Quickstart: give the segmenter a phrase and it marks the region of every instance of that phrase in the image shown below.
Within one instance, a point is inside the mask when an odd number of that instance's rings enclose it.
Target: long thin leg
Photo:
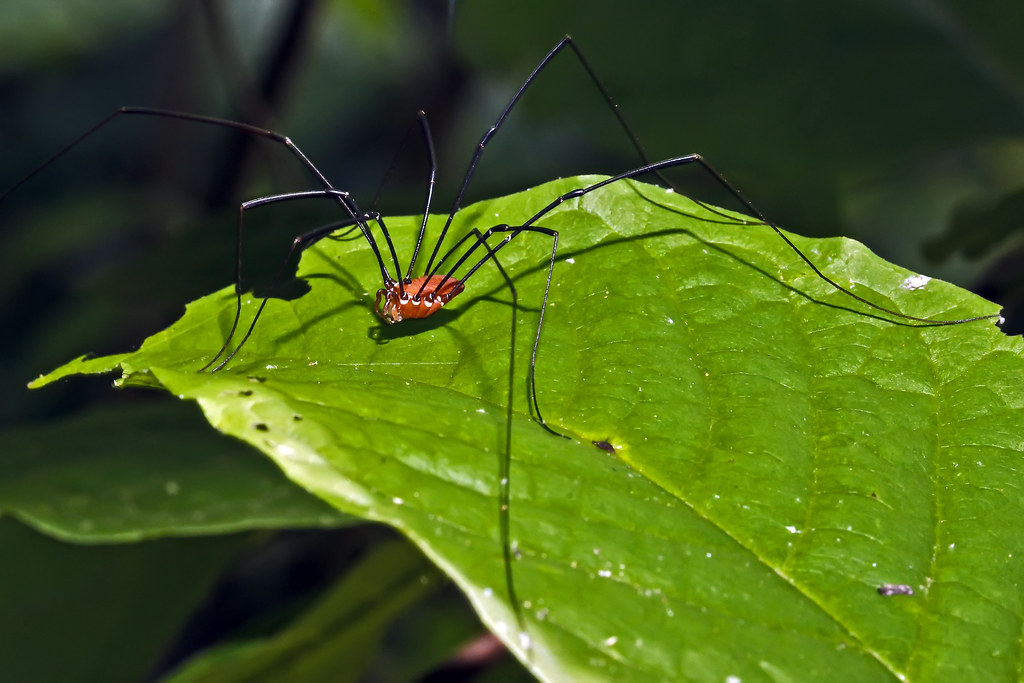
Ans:
[[[700,155],[692,154],[645,165],[606,179],[592,185],[575,189],[556,198],[522,224],[515,227],[505,224],[492,227],[481,235],[475,228],[460,239],[441,258],[430,275],[436,274],[471,237],[477,237],[447,271],[443,279],[437,284],[436,289],[441,289],[481,246],[486,251],[460,279],[465,284],[482,265],[522,232],[540,233],[552,237],[553,244],[539,320],[532,351],[529,375],[530,403],[539,424],[552,434],[570,438],[547,425],[539,406],[536,389],[536,361],[557,251],[558,237],[557,231],[534,224],[566,201],[578,198],[614,183],[674,166],[697,164],[707,172],[764,224],[776,232],[818,276],[836,289],[872,308],[902,319],[909,320],[924,326],[942,326],[998,318],[998,315],[985,315],[953,320],[937,320],[908,315],[871,302],[839,284],[821,272],[778,227],[771,223],[720,174],[711,167]],[[508,233],[495,247],[488,246],[487,239],[497,233]]]
[[[511,332],[510,336],[508,390],[506,410],[505,451],[499,458],[499,531],[501,539],[505,573],[506,590],[516,618],[521,640],[529,650],[528,633],[522,608],[516,593],[512,564],[515,555],[511,542],[510,498],[511,494],[511,458],[515,373],[515,360],[518,302],[518,294],[513,281],[496,257],[495,252],[488,244],[484,235],[474,227],[467,235],[476,237],[476,244],[481,246],[487,251],[487,255],[483,260],[491,260],[503,277],[512,297]]]
[[[0,201],[37,175],[42,170],[112,121],[124,115],[144,115],[225,127],[270,140],[286,147],[312,174],[325,190],[336,191],[335,200],[346,212],[359,228],[368,241],[372,244],[372,237],[358,205],[350,195],[336,190],[324,175],[290,138],[274,131],[243,123],[209,116],[143,107],[126,106],[116,110],[91,127],[15,184],[0,194]]]
[[[433,264],[455,215],[461,207],[466,192],[489,141],[496,134],[519,100],[547,65],[567,47],[571,49],[614,115],[639,155],[640,161],[645,165],[649,165],[650,161],[641,143],[622,115],[617,104],[613,99],[571,36],[567,35],[557,43],[531,72],[492,125],[483,135],[472,157],[445,224],[441,232],[426,268],[428,272],[432,269]],[[662,180],[671,186],[670,182],[659,175]]]
[[[496,226],[486,231],[481,241],[486,242],[486,237],[494,233],[505,232],[510,233],[467,273],[467,278],[475,272],[486,260],[495,258],[495,253],[509,243],[515,236],[524,232],[533,232],[547,235],[552,238],[552,249],[542,302],[531,352],[530,366],[528,373],[528,383],[530,403],[536,419],[540,426],[553,435],[569,439],[571,437],[554,429],[547,424],[541,412],[537,398],[535,366],[545,314],[550,292],[550,288],[557,251],[559,235],[558,231],[538,226]]]
[[[425,113],[421,109],[418,113],[418,121],[420,122],[424,140],[427,150],[430,169],[423,216],[421,226],[412,256],[405,277],[405,281],[411,281],[412,272],[419,254],[426,228],[436,179],[437,163],[433,139]]]
[[[816,275],[837,290],[874,309],[895,317],[920,323],[926,326],[952,325],[981,320],[999,318],[998,314],[979,316],[950,320],[938,320],[908,315],[869,301],[840,284],[826,275],[787,237],[783,231],[770,221],[730,183],[698,154],[691,154],[648,164],[616,175],[590,186],[576,189],[555,199],[522,224],[521,229],[532,225],[566,201],[583,196],[618,181],[633,178],[665,168],[691,164],[696,164],[705,171],[757,218],[762,224],[771,228],[800,258]]]
[[[478,230],[474,228],[456,243],[435,268],[435,273],[449,256],[471,237],[477,238],[452,266],[435,289],[442,289],[447,281],[453,278],[456,271],[481,247],[486,251],[466,273],[461,279],[464,284],[484,263],[495,258],[497,252],[506,246],[510,241],[523,232],[544,234],[552,238],[552,250],[538,324],[532,349],[528,384],[530,392],[530,404],[537,422],[551,434],[565,438],[572,438],[552,428],[547,424],[541,412],[536,395],[535,367],[541,332],[549,296],[558,243],[558,232],[548,228],[532,225],[511,226],[507,225],[498,225],[490,228],[481,235]],[[489,246],[487,239],[496,233],[510,233],[493,247]]]
[[[771,228],[800,258],[820,278],[837,290],[870,307],[892,316],[929,325],[949,325],[995,318],[999,315],[979,316],[953,320],[935,320],[907,315],[874,303],[858,295],[824,274],[783,232],[697,153],[651,163],[639,140],[622,115],[617,105],[571,36],[566,35],[538,64],[519,88],[491,126],[483,135],[475,150],[451,209],[426,267],[428,273],[436,272],[464,240],[460,240],[453,249],[447,249],[435,268],[434,263],[455,215],[460,208],[466,192],[488,143],[501,127],[519,100],[545,67],[568,47],[578,60],[618,121],[643,162],[642,166],[586,188],[581,188],[558,198],[519,227],[529,227],[563,202],[587,194],[613,182],[650,173],[672,186],[661,173],[662,169],[696,163],[763,224]],[[698,205],[724,218],[729,217],[712,207],[698,201]]]
[[[315,198],[349,199],[349,193],[333,189],[291,192],[257,198],[244,202],[239,208],[239,220],[237,229],[236,272],[239,281],[241,272],[242,230],[242,217],[247,210],[274,203]],[[401,273],[400,262],[389,232],[380,214],[372,210],[350,218],[343,224],[348,225],[364,225],[368,227],[370,221],[377,222],[396,268],[396,275]],[[382,278],[385,283],[392,279],[384,263],[377,243],[371,231],[367,229],[364,234],[377,259]]]
[[[236,313],[228,338],[216,356],[199,371],[207,370],[228,349],[239,322],[241,310],[242,250],[244,215],[246,210],[274,202],[320,197],[332,199],[343,208],[348,218],[337,225],[356,225],[374,253],[385,285],[393,281],[387,270],[379,247],[369,226],[370,219],[377,221],[395,266],[395,276],[401,285],[401,267],[389,233],[380,215],[375,212],[363,212],[349,193],[335,189],[324,175],[290,138],[271,130],[240,122],[189,113],[140,107],[121,107],[99,121],[12,186],[0,193],[0,201],[37,175],[42,170],[111,122],[125,115],[142,115],[219,126],[263,138],[285,146],[308,170],[325,189],[290,193],[260,198],[244,203],[239,210],[236,239]],[[422,111],[418,117],[426,142],[431,165],[431,177],[427,192],[427,207],[421,227],[418,243],[422,242],[430,201],[432,197],[436,164],[432,138]],[[285,265],[297,250],[303,249],[330,232],[318,230],[296,237],[285,261]],[[243,340],[213,371],[220,369],[237,353],[248,338],[266,303],[265,298]]]
[[[351,218],[314,229],[295,237],[285,257],[272,280],[271,291],[264,297],[243,338],[238,344],[212,371],[216,372],[225,366],[240,350],[251,335],[267,303],[282,280],[285,270],[295,254],[304,250],[321,239],[340,229],[354,225],[361,221],[366,224],[370,221],[377,222],[385,239],[395,263],[396,273],[400,273],[400,266],[391,238],[382,218],[377,213],[366,213],[357,219]],[[246,211],[268,204],[312,198],[335,198],[346,193],[336,190],[315,190],[262,197],[245,202],[239,208],[237,223],[236,287],[236,308],[234,320],[223,345],[210,361],[198,371],[203,372],[210,368],[230,346],[240,320],[241,311],[242,249],[244,218]],[[372,249],[378,256],[378,261],[384,281],[389,281],[390,277],[379,255],[379,251],[371,233],[368,233]]]
[[[399,279],[399,289],[404,297],[404,285],[409,283],[412,278],[412,274],[424,237],[436,182],[437,162],[434,143],[428,120],[424,111],[420,110],[416,116],[416,121],[419,125],[426,149],[429,166],[429,174],[422,220],[415,246],[404,279]],[[376,210],[380,197],[396,166],[398,159],[406,147],[411,130],[407,131],[379,185],[371,207]]]

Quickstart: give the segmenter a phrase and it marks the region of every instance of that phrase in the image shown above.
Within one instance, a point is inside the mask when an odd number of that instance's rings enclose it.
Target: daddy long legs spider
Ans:
[[[404,270],[383,217],[375,211],[364,211],[350,194],[335,187],[313,163],[287,136],[246,124],[192,114],[127,106],[112,114],[45,163],[50,163],[100,128],[123,115],[145,115],[230,128],[284,145],[318,182],[319,189],[261,197],[244,203],[239,209],[237,226],[236,312],[223,348],[201,369],[215,371],[228,366],[255,332],[266,298],[248,323],[241,322],[241,246],[246,212],[265,205],[312,199],[327,199],[342,208],[342,222],[295,237],[287,259],[345,226],[358,230],[375,257],[382,281],[375,300],[375,311],[387,324],[431,316],[466,291],[474,275],[492,260],[500,270],[498,254],[524,233],[552,240],[544,293],[530,357],[528,386],[529,400],[538,423],[554,435],[567,436],[546,422],[536,394],[536,361],[558,247],[558,232],[541,224],[547,215],[566,202],[594,193],[612,184],[677,166],[698,166],[738,201],[755,218],[739,224],[768,226],[778,234],[819,278],[862,305],[900,320],[929,325],[954,325],[995,316],[982,316],[945,320],[911,316],[869,301],[825,275],[819,268],[699,155],[692,154],[651,162],[575,43],[566,36],[538,64],[480,140],[425,267],[415,272],[432,195],[433,169],[428,187],[426,206],[417,244]],[[559,195],[529,217],[513,224],[501,223],[485,229],[473,228],[446,247],[446,238],[489,141],[499,130],[519,100],[551,60],[566,51],[574,53],[637,150],[642,162],[639,167]],[[510,538],[510,492],[509,452],[507,448],[502,460],[500,482],[500,522],[508,592],[522,633],[527,629],[514,586],[512,570],[514,555]],[[419,118],[431,158],[433,154],[425,117]],[[607,451],[615,445],[602,440],[594,444]],[[725,221],[738,222],[725,214],[708,209]],[[506,274],[506,281],[515,297],[515,288]]]

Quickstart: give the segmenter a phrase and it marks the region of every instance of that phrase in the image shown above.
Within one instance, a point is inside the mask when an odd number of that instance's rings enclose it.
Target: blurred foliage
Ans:
[[[86,3],[81,0],[11,0],[0,4],[0,188],[6,188],[120,104],[150,105],[242,119],[287,132],[337,184],[369,202],[417,108],[427,110],[436,134],[441,165],[438,210],[450,199],[477,140],[531,68],[565,32],[574,34],[653,158],[700,151],[776,222],[801,234],[854,236],[896,263],[964,284],[1007,306],[1011,329],[1020,329],[1022,247],[1013,195],[1024,185],[1024,53],[1018,47],[1024,4],[1008,0],[979,3],[923,0],[753,3],[651,2],[637,8],[617,2],[460,2],[212,0]],[[212,130],[163,121],[124,120],[113,124],[0,203],[0,386],[5,426],[51,421],[96,406],[116,413],[124,403],[162,400],[140,391],[111,394],[106,379],[71,381],[43,392],[25,392],[25,381],[77,354],[123,351],[178,317],[185,302],[232,282],[234,210],[243,198],[310,185],[292,158],[273,146]],[[560,175],[616,171],[636,165],[636,156],[576,64],[567,59],[544,73],[488,151],[469,198],[506,194]],[[260,282],[293,236],[325,219],[298,208],[254,219],[246,266]],[[418,143],[413,143],[379,206],[388,213],[414,212],[422,199],[424,173]],[[727,203],[700,179],[685,174],[673,180],[712,202]],[[982,244],[962,245],[964,235],[976,239],[982,226],[999,226],[1000,234]],[[922,244],[940,244],[941,262],[929,262]],[[129,447],[131,434],[110,434],[113,442]],[[972,219],[987,206],[995,218]]]

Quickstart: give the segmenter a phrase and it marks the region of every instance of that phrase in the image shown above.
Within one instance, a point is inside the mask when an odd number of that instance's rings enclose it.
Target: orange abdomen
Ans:
[[[385,288],[378,290],[374,311],[387,322],[392,324],[407,319],[425,318],[439,310],[453,298],[464,290],[464,285],[459,279],[449,278],[445,281],[445,276],[437,274],[415,278],[404,286],[404,298],[398,282],[389,282]]]

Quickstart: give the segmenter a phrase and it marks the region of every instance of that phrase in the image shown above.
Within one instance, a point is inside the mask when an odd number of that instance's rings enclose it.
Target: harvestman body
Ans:
[[[409,291],[424,292],[422,296],[411,295],[395,282],[378,290],[374,309],[376,314],[389,324],[394,324],[407,319],[416,319],[428,317],[439,310],[456,296],[466,289],[462,281],[452,278],[443,283],[446,277],[438,275],[426,275],[411,280],[403,284]]]
[[[431,135],[423,111],[418,116],[431,166],[423,219],[414,251],[404,274],[383,217],[375,211],[363,211],[349,193],[336,189],[300,149],[285,135],[247,124],[195,114],[126,106],[106,117],[0,196],[0,200],[109,122],[125,114],[156,116],[229,128],[267,139],[286,147],[315,178],[321,189],[262,197],[245,202],[239,207],[236,242],[236,314],[223,346],[201,370],[216,371],[226,366],[247,342],[269,298],[264,298],[240,342],[231,348],[240,321],[242,293],[242,244],[244,217],[248,210],[272,203],[319,198],[335,202],[345,213],[343,221],[296,236],[282,266],[282,270],[295,254],[344,227],[356,226],[375,255],[383,283],[377,294],[373,311],[389,325],[433,315],[465,290],[474,273],[490,260],[501,272],[515,299],[515,289],[495,255],[522,233],[542,234],[552,239],[552,249],[537,329],[533,341],[528,384],[530,405],[537,423],[554,435],[570,438],[549,426],[541,415],[536,396],[535,366],[558,244],[558,232],[535,224],[565,201],[580,197],[620,180],[653,174],[668,184],[659,171],[671,167],[695,164],[703,169],[756,219],[741,222],[697,201],[701,206],[737,225],[766,225],[780,236],[817,276],[841,292],[871,308],[902,320],[928,325],[950,325],[999,317],[990,315],[953,320],[935,320],[910,316],[872,303],[827,277],[772,223],[697,153],[651,162],[617,106],[572,38],[567,36],[555,45],[525,80],[480,141],[472,157],[450,211],[422,275],[412,276],[423,240],[434,187],[436,163]],[[498,224],[483,232],[473,228],[442,254],[444,240],[490,139],[498,132],[511,110],[549,62],[568,48],[577,58],[639,155],[641,166],[557,197],[521,225]],[[512,570],[513,553],[509,539],[509,452],[501,463],[500,520],[507,592],[522,634],[526,633],[525,617],[515,592]],[[371,225],[376,225],[394,267],[394,276],[389,270]],[[594,445],[613,454],[614,446],[606,441],[594,441]],[[472,265],[458,278],[455,273],[472,259]],[[492,247],[487,240],[496,235],[504,236]],[[507,420],[511,424],[511,384]],[[505,446],[510,445],[511,433],[508,426]]]

